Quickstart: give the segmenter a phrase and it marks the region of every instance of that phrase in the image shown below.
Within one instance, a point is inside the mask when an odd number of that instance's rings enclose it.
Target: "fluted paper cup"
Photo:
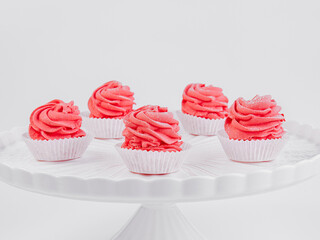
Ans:
[[[64,161],[76,159],[81,157],[86,150],[93,138],[92,134],[88,133],[83,137],[63,139],[47,140],[35,140],[31,139],[28,133],[23,134],[23,138],[27,146],[35,158],[36,160],[43,161],[53,161],[51,162],[59,161]]]
[[[186,132],[191,133],[189,134],[197,135],[212,136],[217,134],[219,130],[223,129],[224,127],[225,119],[227,118],[215,119],[208,119],[187,114],[180,112],[182,111],[177,111],[177,114],[182,125]]]
[[[234,161],[241,162],[249,163],[264,162],[275,160],[285,145],[289,137],[286,132],[282,137],[278,139],[256,140],[234,140],[229,138],[225,130],[218,131],[218,137],[223,148],[228,158]]]
[[[121,142],[115,146],[121,157],[123,161],[127,167],[131,172],[143,174],[167,174],[176,172],[180,170],[183,163],[188,153],[191,146],[185,143],[181,146],[183,149],[179,152],[157,151],[135,150],[133,149],[121,148]]]
[[[89,112],[83,112],[82,114],[81,112],[82,120],[82,127],[88,131],[92,133],[95,138],[106,139],[115,138],[115,139],[119,138],[123,138],[122,133],[125,127],[123,120],[124,119],[103,118],[90,118],[89,116]]]

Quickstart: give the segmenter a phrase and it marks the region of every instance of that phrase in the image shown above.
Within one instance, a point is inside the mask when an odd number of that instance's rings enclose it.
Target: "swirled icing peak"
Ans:
[[[284,135],[284,130],[282,126],[282,122],[285,121],[284,115],[280,113],[281,107],[277,105],[276,101],[269,95],[263,96],[256,95],[252,100],[245,100],[242,98],[238,98],[233,104],[230,109],[229,117],[226,120],[225,125],[225,129],[230,139],[241,140],[248,140],[271,139],[280,138]]]
[[[29,134],[32,139],[37,140],[51,140],[58,139],[71,138],[82,137],[86,135],[84,131],[80,129],[82,123],[82,119],[78,107],[74,105],[73,101],[69,103],[66,103],[60,100],[54,100],[44,105],[39,107],[33,111],[30,117]]]
[[[88,102],[88,107],[90,111],[90,117],[95,118],[122,118],[129,113],[132,109],[134,102],[133,92],[131,92],[129,87],[123,85],[117,81],[109,81],[98,88],[94,91]]]
[[[198,84],[190,84],[186,86],[183,93],[182,108],[182,112],[191,115],[204,118],[211,119],[215,119],[224,118],[228,116],[228,99],[223,93],[221,88],[215,87],[211,85],[206,86],[205,84],[196,83]]]
[[[163,107],[147,105],[131,112],[124,118],[125,128],[122,135],[126,138],[122,146],[123,148],[158,151],[180,151],[182,150],[180,146],[182,145],[181,137],[178,133],[179,129],[179,121],[173,118],[173,113],[168,112],[167,108]]]

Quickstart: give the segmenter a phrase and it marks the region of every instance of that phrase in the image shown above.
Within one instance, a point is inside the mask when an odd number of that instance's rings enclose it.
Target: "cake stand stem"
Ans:
[[[182,213],[176,206],[175,204],[146,204],[141,206],[134,216],[132,218],[121,230],[112,240],[206,240],[187,220]]]

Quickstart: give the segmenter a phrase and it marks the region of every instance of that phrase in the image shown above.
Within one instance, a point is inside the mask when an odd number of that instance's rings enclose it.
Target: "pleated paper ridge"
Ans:
[[[182,151],[178,152],[158,151],[135,150],[131,149],[121,148],[121,144],[118,144],[115,146],[127,168],[132,172],[144,174],[166,174],[176,172],[180,170],[187,153],[190,148],[189,144],[184,143],[182,146]]]
[[[282,149],[285,145],[288,139],[288,134],[286,133],[283,137],[278,139],[256,140],[237,140],[229,139],[226,132],[223,130],[218,133],[218,137],[223,148],[225,152],[229,159],[236,161],[243,162],[258,162],[271,161],[275,159],[279,154]]]
[[[92,134],[87,134],[86,136],[77,138],[61,139],[57,140],[34,140],[29,137],[28,133],[23,134],[23,138],[26,144],[36,160],[49,161],[62,161],[75,159],[81,157],[86,150],[93,138]]]
[[[221,119],[208,119],[190,115],[188,114],[182,113],[181,111],[177,111],[177,114],[182,125],[186,132],[196,135],[201,135],[210,136],[215,135],[219,132],[218,131],[224,128],[225,118]]]
[[[83,112],[85,113],[81,113],[81,115],[83,119],[82,125],[84,129],[85,129],[93,134],[95,138],[109,139],[112,138],[123,138],[122,133],[125,127],[123,120],[123,119],[101,118],[89,118],[89,113],[87,112]]]

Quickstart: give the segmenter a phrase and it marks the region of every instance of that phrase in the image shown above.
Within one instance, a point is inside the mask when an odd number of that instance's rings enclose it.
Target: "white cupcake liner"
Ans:
[[[24,133],[23,136],[24,141],[35,158],[40,161],[53,161],[51,162],[59,161],[63,161],[76,159],[81,157],[86,150],[93,138],[92,134],[87,134],[83,137],[54,140],[34,140],[30,138],[28,133]]]
[[[177,111],[177,114],[180,120],[185,131],[191,134],[196,135],[212,136],[217,134],[219,130],[224,129],[225,118],[217,119],[208,119],[187,114],[180,112],[182,111]]]
[[[125,123],[124,125],[123,119],[101,118],[90,118],[89,116],[89,112],[83,112],[82,114],[81,112],[82,120],[82,127],[88,131],[92,133],[95,138],[105,139],[116,138],[123,138],[122,133],[125,128]]]
[[[218,137],[223,148],[228,158],[234,161],[247,163],[264,162],[275,160],[286,143],[289,137],[286,132],[282,137],[278,139],[256,140],[234,140],[229,138],[224,129],[218,132]]]
[[[124,148],[121,148],[121,142],[115,146],[121,157],[123,161],[127,167],[131,172],[143,174],[167,174],[176,172],[180,170],[183,163],[191,146],[185,143],[181,146],[182,150],[179,152],[157,151],[136,150]]]

